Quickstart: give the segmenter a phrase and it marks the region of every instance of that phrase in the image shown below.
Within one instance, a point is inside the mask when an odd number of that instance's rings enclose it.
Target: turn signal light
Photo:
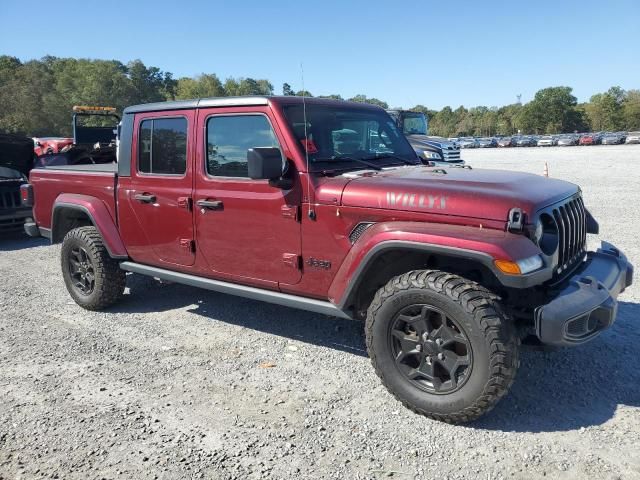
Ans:
[[[516,262],[505,260],[494,260],[494,263],[498,269],[504,273],[508,274],[517,275],[522,274],[519,266]]]
[[[544,266],[544,261],[540,255],[533,255],[533,256],[522,259],[515,262],[507,260],[494,260],[494,263],[498,269],[504,273],[514,275],[522,275],[531,273],[540,269]]]

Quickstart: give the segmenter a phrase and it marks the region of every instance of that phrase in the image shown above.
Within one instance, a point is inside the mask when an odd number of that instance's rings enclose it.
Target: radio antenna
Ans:
[[[315,220],[315,211],[313,210],[311,184],[310,178],[309,157],[308,148],[309,150],[309,144],[307,128],[306,98],[306,93],[304,79],[303,63],[301,61],[300,66],[302,89],[303,116],[304,126],[304,132],[305,138],[303,143],[305,152],[305,158],[307,182],[307,199],[309,203],[308,206],[308,216],[311,220]]]

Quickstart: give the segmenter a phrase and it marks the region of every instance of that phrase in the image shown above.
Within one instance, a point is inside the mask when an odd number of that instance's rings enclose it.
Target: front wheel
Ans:
[[[61,251],[61,265],[64,279],[68,292],[77,304],[88,310],[101,310],[115,303],[124,293],[126,278],[125,272],[119,268],[118,262],[111,258],[103,242],[101,235],[95,227],[86,226],[73,229],[68,232],[63,241]]]
[[[462,277],[440,271],[422,270],[409,272],[394,278],[377,292],[369,308],[366,323],[366,338],[368,351],[375,370],[387,389],[408,408],[427,417],[450,423],[461,423],[473,420],[488,412],[509,389],[514,379],[518,365],[518,338],[513,324],[502,310],[498,297],[481,286]]]

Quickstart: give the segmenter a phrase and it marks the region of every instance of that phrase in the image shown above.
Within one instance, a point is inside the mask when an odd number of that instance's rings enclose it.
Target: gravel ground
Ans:
[[[0,239],[0,395],[0,479],[29,478],[162,478],[252,479],[315,478],[375,479],[383,478],[498,479],[563,478],[640,479],[640,333],[640,286],[632,286],[621,298],[617,324],[597,340],[579,348],[548,352],[524,350],[518,376],[510,394],[487,416],[468,426],[449,426],[416,415],[403,408],[382,388],[367,359],[360,324],[176,285],[158,285],[150,278],[130,277],[127,299],[106,313],[81,311],[69,298],[59,272],[59,248],[40,240],[17,236]],[[640,203],[640,146],[542,148],[465,151],[463,156],[475,167],[494,167],[542,173],[546,160],[552,176],[582,184],[587,205],[601,223],[601,236],[623,249],[637,266],[640,262],[640,246],[637,207]]]

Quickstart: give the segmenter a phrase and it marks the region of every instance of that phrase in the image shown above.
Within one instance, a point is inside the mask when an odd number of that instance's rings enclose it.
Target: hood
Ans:
[[[27,176],[33,165],[34,157],[34,144],[31,138],[7,134],[0,134],[0,167],[15,170]]]
[[[561,200],[580,191],[577,186],[568,182],[525,173],[497,170],[457,168],[433,168],[419,167],[401,167],[376,173],[362,172],[345,185],[340,202],[344,206],[362,207],[421,212],[499,221],[506,221],[509,210],[515,207],[521,208],[525,214],[531,214],[539,209]]]
[[[445,139],[440,137],[433,137],[425,135],[411,134],[413,135],[407,135],[407,139],[411,145],[415,149],[426,149],[430,147],[438,149],[452,150],[457,148],[456,144]]]

